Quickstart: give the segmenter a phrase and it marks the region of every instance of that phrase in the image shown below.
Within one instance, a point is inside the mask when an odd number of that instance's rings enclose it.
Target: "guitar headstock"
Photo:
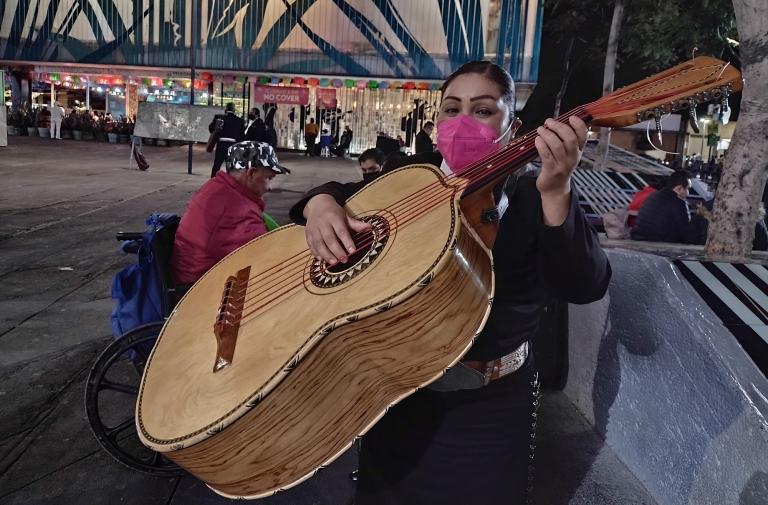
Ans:
[[[681,111],[700,104],[720,100],[732,93],[741,90],[743,85],[740,71],[728,64],[715,58],[702,56],[676,66],[631,85],[619,89],[584,107],[592,118],[591,124],[597,126],[622,127],[652,119],[657,115]]]

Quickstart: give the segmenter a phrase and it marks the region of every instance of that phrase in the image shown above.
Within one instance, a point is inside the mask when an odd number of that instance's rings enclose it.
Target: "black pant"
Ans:
[[[420,390],[392,408],[362,439],[355,505],[452,505],[486,504],[524,505],[532,482],[532,458],[535,428],[534,412],[538,403],[538,385],[533,363],[530,356],[528,362],[519,370],[480,389],[440,393],[427,389]]]
[[[313,156],[315,147],[316,135],[305,135],[306,151],[306,155]]]
[[[227,152],[228,148],[233,144],[233,142],[220,140],[216,145],[214,162],[213,163],[211,174],[211,178],[215,177],[217,173],[221,167],[222,163],[226,160]]]

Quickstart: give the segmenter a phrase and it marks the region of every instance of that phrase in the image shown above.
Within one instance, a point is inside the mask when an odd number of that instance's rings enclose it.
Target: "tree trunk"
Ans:
[[[625,0],[616,0],[614,6],[612,20],[609,35],[605,61],[603,81],[603,96],[610,93],[614,90],[614,82],[619,39],[624,13]],[[603,168],[607,159],[608,151],[610,143],[610,128],[601,128],[601,130],[598,147],[598,165]]]
[[[740,41],[740,51],[743,77],[745,82],[737,128],[725,159],[723,173],[716,193],[713,217],[710,223],[706,252],[707,258],[728,258],[734,260],[743,260],[751,254],[755,225],[759,217],[759,208],[768,173],[768,104],[766,100],[768,96],[768,11],[765,7],[765,0],[733,0]]]

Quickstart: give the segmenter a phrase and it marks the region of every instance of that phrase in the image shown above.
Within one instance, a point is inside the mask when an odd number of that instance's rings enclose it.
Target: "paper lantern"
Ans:
[[[60,79],[60,75],[57,73],[51,73],[50,76],[51,81],[58,82]]]
[[[326,78],[323,78],[319,80],[319,85],[322,87],[328,87],[330,82],[330,80]]]
[[[308,80],[308,84],[311,86],[317,86],[321,83],[320,82],[317,78],[309,78]]]
[[[112,79],[112,83],[116,85],[123,85],[124,83],[124,82],[123,78],[119,77],[115,77]]]
[[[207,81],[212,81],[213,79],[213,74],[209,72],[202,72],[200,76],[202,80]]]
[[[242,75],[244,76],[238,76],[237,78],[237,82],[241,84],[245,84],[246,83],[248,78],[247,77],[247,76]]]
[[[435,91],[440,89],[441,88],[441,84],[437,82],[432,82],[431,85],[430,89]]]
[[[153,87],[162,87],[163,85],[163,81],[159,78],[152,78],[151,82]]]
[[[152,80],[149,78],[143,78],[142,80],[142,84],[145,86],[149,86],[152,85]]]
[[[174,81],[170,79],[167,79],[163,81],[163,85],[167,88],[169,88],[173,87],[174,83]]]
[[[304,85],[305,83],[305,79],[302,77],[295,77],[292,79],[292,83],[296,85]]]
[[[353,88],[355,85],[355,81],[351,79],[346,79],[345,82],[345,87],[349,88]]]
[[[402,87],[402,83],[399,81],[394,81],[393,83],[392,81],[391,87],[395,89],[401,89]]]
[[[273,84],[279,84],[280,80],[278,77],[272,77],[270,81],[272,85]]]
[[[226,84],[233,84],[235,81],[235,77],[236,76],[227,74],[222,76],[222,81]]]
[[[332,83],[333,87],[337,88],[341,88],[344,84],[344,82],[340,79],[333,79]]]
[[[258,78],[258,82],[261,84],[267,84],[270,82],[270,78],[266,76],[261,76]]]
[[[370,80],[367,84],[368,88],[373,90],[378,89],[379,85],[379,83],[378,82],[374,80]]]
[[[379,89],[389,89],[390,85],[390,83],[386,81],[383,81],[378,84]]]
[[[367,81],[363,80],[358,80],[356,84],[357,88],[360,89],[364,89],[367,85]]]

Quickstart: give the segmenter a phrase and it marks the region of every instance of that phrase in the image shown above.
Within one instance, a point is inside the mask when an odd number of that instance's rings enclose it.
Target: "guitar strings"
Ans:
[[[404,211],[403,219],[394,227],[402,227],[412,220],[408,213],[415,213],[419,215],[435,207],[434,203],[439,203],[456,190],[462,189],[497,171],[498,167],[520,158],[524,158],[535,143],[536,133],[532,131],[504,147],[501,153],[497,151],[474,163],[460,174],[453,174],[426,186],[414,194],[408,195],[388,208],[392,213]],[[615,94],[577,108],[557,119],[561,121],[590,109],[593,115],[613,112],[611,101],[626,95],[635,93],[643,87],[634,87],[630,87]],[[303,262],[298,272],[286,272],[284,268],[277,272],[264,272],[249,279],[248,288],[259,288],[251,298],[245,300],[244,304],[263,294],[264,289],[278,288],[277,297],[269,300],[267,304],[281,296],[279,289],[283,288],[282,284],[262,286],[255,282],[259,275],[274,273],[273,277],[280,274],[287,275],[283,280],[290,281],[295,274],[303,271],[307,266]],[[358,250],[368,246],[374,239],[373,233],[369,230],[353,235]],[[660,96],[648,97],[644,100],[636,99],[633,102],[650,103],[679,94],[680,88]],[[287,264],[289,271],[293,265],[288,262],[294,259],[306,259],[310,257],[309,250],[305,250],[284,261],[283,265]],[[443,183],[449,183],[456,179],[462,179],[465,183],[448,190]],[[412,202],[425,193],[428,199],[425,205],[418,203],[414,207]],[[280,279],[264,278],[261,282],[280,281]],[[291,292],[295,286],[289,286],[286,294]],[[404,209],[399,209],[403,203],[407,204]],[[241,319],[255,312],[253,311],[241,317]],[[485,165],[490,161],[496,165]],[[616,111],[622,109],[614,105]],[[250,309],[253,305],[243,306]],[[273,294],[267,291],[266,296]],[[254,309],[259,310],[266,305]],[[622,104],[625,109],[628,104]],[[510,159],[508,153],[513,155]]]
[[[284,282],[294,280],[295,275],[304,271],[307,265],[289,265],[289,272],[281,271],[284,275],[281,283],[263,288],[254,292],[254,296],[245,302],[251,301],[257,297],[263,302],[249,312],[242,314],[240,319],[245,325],[245,319],[297,288],[303,285],[303,281],[294,286],[283,286]],[[402,228],[416,218],[433,209],[440,203],[444,202],[447,197],[455,193],[456,189],[451,187],[443,187],[441,191],[433,192],[427,199],[405,208],[402,215],[395,228]],[[500,165],[507,165],[514,160],[527,157],[535,145],[535,133],[527,138],[523,137],[523,141],[514,143],[515,150],[508,150],[495,162]],[[459,175],[460,177],[470,173],[469,181],[476,181],[499,168],[482,165],[488,160],[481,160]],[[364,238],[363,242],[358,245],[358,250],[367,247],[373,240],[373,233],[369,231],[360,234],[355,234],[356,238]],[[577,113],[583,112],[582,108],[577,108],[560,118],[565,119]],[[256,304],[248,305],[244,304],[243,311],[253,308]],[[268,289],[277,289],[273,292],[263,290]],[[273,298],[263,299],[272,295]],[[396,205],[387,209],[393,209]],[[499,151],[493,154],[498,155]]]

